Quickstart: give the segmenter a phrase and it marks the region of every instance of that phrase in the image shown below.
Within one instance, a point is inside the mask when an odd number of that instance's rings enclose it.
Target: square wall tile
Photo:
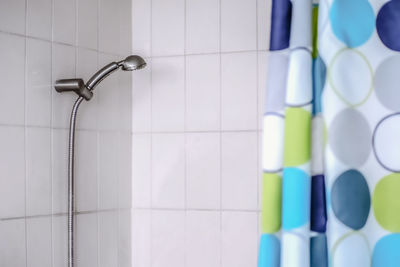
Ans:
[[[170,57],[166,58],[156,58],[152,60],[152,131],[184,131],[184,126],[185,92],[184,85],[184,57]]]
[[[4,90],[0,90],[0,123],[7,124],[13,124],[24,125],[24,87],[25,75],[24,71],[25,67],[25,39],[21,37],[0,33],[0,61],[8,63],[0,65],[0,76]],[[5,6],[4,8],[0,8],[0,10],[9,10]],[[2,0],[0,6],[5,2]]]
[[[75,191],[75,202],[77,211],[90,211],[97,210],[98,204],[97,202],[98,198],[98,190],[97,171],[98,167],[97,162],[98,147],[97,132],[93,131],[83,131],[81,130],[76,132],[75,151],[75,184],[76,182]]]
[[[35,215],[46,215],[51,214],[51,156],[51,130],[46,128],[26,128],[26,186],[26,212],[28,216]]]
[[[119,48],[118,53],[124,55],[131,55],[132,53],[132,0],[119,0]]]
[[[99,50],[102,52],[114,53],[118,53],[120,43],[119,36],[119,1],[109,0],[99,0]]]
[[[76,227],[75,252],[76,254],[75,259],[75,263],[77,267],[84,267],[91,266],[95,267],[98,266],[98,216],[95,212],[90,214],[78,214],[76,217]]]
[[[52,84],[54,84],[56,80],[60,79],[64,79],[75,78],[75,48],[70,46],[57,44],[53,44],[52,67],[53,75],[52,73],[53,80]],[[71,92],[57,93],[56,91],[52,91],[52,126],[59,128],[68,128],[70,115],[73,104],[77,97],[75,93]],[[51,89],[53,90],[53,86]]]
[[[184,134],[154,134],[152,137],[152,206],[159,208],[184,208],[185,203],[185,151]]]
[[[67,216],[64,215],[52,216],[52,254],[53,266],[58,266],[67,267],[67,231],[66,232],[67,226]]]
[[[257,9],[258,27],[257,25],[258,31],[258,49],[261,50],[268,50],[269,48],[270,31],[271,13],[272,1],[268,0],[257,0]]]
[[[257,137],[257,132],[244,132],[240,133],[222,133],[222,209],[241,209],[256,210],[258,201],[257,196],[258,189],[257,187],[258,183],[257,154],[258,148]]]
[[[98,54],[96,51],[84,48],[77,48],[76,77],[82,78],[86,82],[96,73],[99,67],[98,60]],[[77,129],[86,129],[95,130],[97,129],[98,113],[98,93],[97,88],[89,102],[83,101],[79,108],[79,118],[76,125]],[[72,109],[72,105],[70,108]]]
[[[131,231],[132,227],[131,216],[131,210],[120,210],[118,213],[119,218],[118,231],[118,259],[119,267],[132,267],[132,238]]]
[[[184,0],[153,0],[152,3],[152,44],[152,56],[179,55],[184,55],[184,6],[185,5]]]
[[[257,9],[256,0],[221,0],[221,50],[225,52],[236,51],[255,50],[257,47]]]
[[[73,45],[75,45],[76,29],[76,0],[53,0],[53,40],[57,42]]]
[[[146,59],[147,63],[146,68],[132,73],[132,130],[134,133],[143,132],[151,132],[151,108],[152,110],[151,101],[152,92],[151,85],[151,72],[152,68],[151,59]]]
[[[0,129],[0,201],[0,218],[19,217],[25,215],[25,164],[24,145],[25,141],[24,134],[24,128],[20,127],[9,127],[1,126]]]
[[[132,191],[133,207],[147,208],[151,207],[151,141],[151,134],[133,134],[132,139]]]
[[[222,55],[222,71],[221,75],[222,91],[222,105],[221,109],[222,115],[222,130],[253,130],[257,129],[257,52],[247,52],[243,53],[226,54]]]
[[[2,0],[0,3],[0,29],[4,31],[9,32],[21,34],[25,34],[25,0]],[[4,50],[7,51],[9,50]]]
[[[263,51],[258,53],[258,107],[258,129],[261,130],[263,129],[264,119],[264,106],[265,98],[267,87],[267,80],[268,58],[268,53],[267,51]]]
[[[220,212],[212,211],[187,211],[186,218],[186,235],[185,239],[186,249],[186,265],[192,267],[220,267],[221,257],[220,251],[221,237],[220,227],[221,228]]]
[[[234,267],[253,266],[257,266],[257,254],[258,234],[257,221],[258,217],[256,212],[222,212],[222,267]]]
[[[123,209],[130,209],[132,206],[132,144],[132,137],[131,133],[121,132],[118,135],[118,144],[117,157],[118,161],[117,164],[118,186],[118,208]]]
[[[138,210],[134,209],[132,213],[132,227],[131,225],[132,233],[131,241],[132,243],[132,263],[134,267],[147,267],[151,266],[151,210]]]
[[[220,55],[199,55],[197,56],[190,56],[186,57],[186,129],[190,131],[199,131],[220,130],[220,98]]]
[[[185,232],[185,211],[152,211],[151,226],[152,224],[152,235],[151,239],[152,243],[152,262],[151,267],[163,267],[168,266],[181,267],[185,266],[184,258],[185,248],[184,236]]]
[[[98,174],[99,192],[99,209],[114,209],[118,207],[118,181],[117,160],[117,156],[118,134],[115,132],[100,132],[99,135],[99,145],[98,149],[99,153],[99,170]]]
[[[27,0],[27,11],[26,18],[27,22],[26,27],[26,35],[36,37],[48,40],[52,40],[52,34],[51,30],[52,24],[52,0]]]
[[[0,262],[1,266],[17,266],[26,267],[26,247],[25,224],[25,219],[17,219],[13,220],[0,221]]]
[[[27,261],[29,267],[51,267],[52,265],[51,254],[52,256],[52,237],[51,228],[52,230],[51,221],[51,217],[39,217],[37,218],[30,218],[26,220],[27,244]]]
[[[51,79],[51,43],[34,39],[28,39],[26,45],[27,45],[26,74],[26,124],[29,125],[50,127],[51,117],[51,90],[54,90]]]
[[[220,159],[221,154],[220,149],[220,133],[189,133],[186,137],[186,170],[187,180],[186,184],[187,206],[190,209],[220,209],[220,182],[221,184],[220,173],[221,168]]]
[[[118,214],[115,210],[111,212],[99,212],[99,232],[98,247],[99,258],[98,267],[109,267],[118,266]]]
[[[147,57],[151,56],[151,1],[147,0],[132,0],[132,45],[133,53]]]
[[[77,2],[77,42],[78,46],[83,47],[94,49],[98,49],[98,42],[97,44],[98,38],[98,0],[76,0]]]
[[[63,213],[67,212],[67,205],[68,175],[68,130],[54,129],[52,131],[52,213]]]
[[[195,53],[207,53],[218,52],[220,48],[220,9],[219,0],[186,0],[186,53],[190,54]]]

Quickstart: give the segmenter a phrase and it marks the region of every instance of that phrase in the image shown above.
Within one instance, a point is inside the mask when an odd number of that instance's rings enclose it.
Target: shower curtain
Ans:
[[[400,4],[400,0],[322,0],[318,2],[310,0],[273,0],[272,7],[270,48],[264,119],[263,146],[263,190],[262,195],[261,234],[258,267],[400,267]]]

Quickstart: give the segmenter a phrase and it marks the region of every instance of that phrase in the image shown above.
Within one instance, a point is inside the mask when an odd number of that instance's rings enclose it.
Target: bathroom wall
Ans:
[[[67,196],[67,153],[69,116],[76,96],[72,93],[58,94],[53,90],[55,79],[80,77],[87,79],[99,68],[111,61],[119,59],[131,53],[131,0],[0,0],[0,223],[0,267],[67,267],[66,255],[67,249],[67,222],[66,218]],[[79,110],[76,159],[76,202],[78,211],[75,240],[76,266],[85,267],[131,266],[130,226],[131,160],[131,74],[120,72],[112,75],[96,89],[94,98],[89,102],[84,102]]]
[[[132,235],[133,267],[244,267],[257,266],[257,251],[259,231],[259,205],[261,169],[259,163],[267,56],[270,0],[133,0],[133,27],[132,42],[134,53],[144,55],[149,64],[147,69],[133,74],[132,122],[133,202]]]

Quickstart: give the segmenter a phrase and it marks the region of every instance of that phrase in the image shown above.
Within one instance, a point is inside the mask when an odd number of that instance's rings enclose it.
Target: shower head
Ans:
[[[129,56],[125,59],[119,62],[118,63],[122,70],[129,71],[138,70],[143,68],[146,67],[146,63],[143,58],[139,57],[141,56],[132,55],[130,56]]]
[[[98,71],[90,78],[85,85],[82,79],[65,79],[56,81],[55,88],[57,92],[61,92],[72,91],[83,97],[87,100],[91,99],[93,95],[93,89],[104,79],[109,75],[120,68],[125,71],[129,71],[138,70],[144,68],[146,64],[145,60],[139,56],[136,55],[132,55],[118,62],[113,62],[108,64]]]
[[[113,62],[107,65],[94,74],[89,80],[86,84],[86,86],[89,90],[93,90],[102,80],[112,73],[120,68],[125,71],[129,71],[138,70],[144,68],[146,65],[146,61],[145,63],[144,59],[139,56],[135,55],[131,55],[126,58],[125,59],[118,62]]]

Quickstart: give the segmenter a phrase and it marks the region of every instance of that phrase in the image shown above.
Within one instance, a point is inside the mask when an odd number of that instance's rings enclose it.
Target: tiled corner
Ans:
[[[132,262],[133,266],[138,267],[146,267],[151,266],[151,248],[152,244],[151,235],[151,230],[152,226],[151,221],[151,210],[144,210],[134,209],[132,212],[132,222],[131,226],[132,232]]]
[[[151,56],[151,1],[147,0],[132,0],[132,45],[133,53],[147,57]]]

